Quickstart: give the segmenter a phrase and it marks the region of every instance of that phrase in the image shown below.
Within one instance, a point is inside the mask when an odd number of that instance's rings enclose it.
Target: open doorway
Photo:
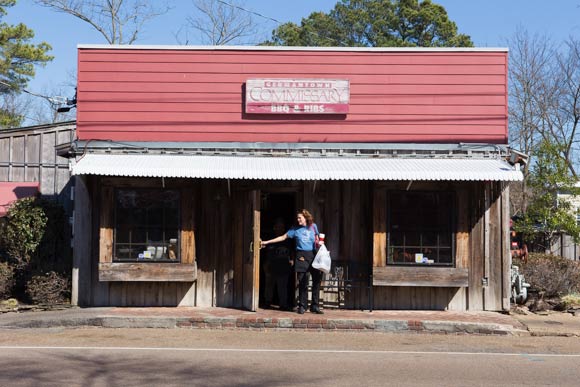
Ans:
[[[260,308],[289,309],[294,307],[295,300],[294,289],[294,272],[288,260],[294,255],[294,245],[291,240],[266,246],[260,253]],[[262,240],[268,240],[286,233],[295,222],[297,192],[263,192],[261,196],[261,234]]]

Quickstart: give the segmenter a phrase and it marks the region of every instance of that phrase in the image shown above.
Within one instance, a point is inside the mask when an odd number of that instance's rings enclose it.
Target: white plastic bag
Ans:
[[[330,254],[324,244],[322,244],[319,249],[313,261],[312,266],[313,267],[325,273],[329,273],[331,268],[331,259]]]

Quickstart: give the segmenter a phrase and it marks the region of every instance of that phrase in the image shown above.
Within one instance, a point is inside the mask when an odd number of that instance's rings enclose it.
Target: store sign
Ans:
[[[246,94],[245,109],[246,113],[271,114],[343,114],[348,113],[350,90],[348,80],[315,79],[248,79],[246,83]]]

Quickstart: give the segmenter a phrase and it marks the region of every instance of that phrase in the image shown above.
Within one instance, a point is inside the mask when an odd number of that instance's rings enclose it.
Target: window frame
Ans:
[[[386,266],[414,267],[429,267],[456,268],[456,247],[457,221],[456,217],[457,213],[457,201],[456,192],[449,190],[424,190],[416,191],[394,190],[388,190],[386,193],[386,216],[387,220],[386,225]],[[438,242],[437,246],[428,246],[436,249],[438,257],[441,248],[450,249],[451,258],[451,262],[447,263],[436,262],[432,263],[419,263],[414,261],[410,262],[394,262],[392,252],[392,235],[393,218],[392,213],[393,209],[392,202],[392,197],[396,194],[418,194],[447,196],[449,201],[449,211],[448,218],[450,246],[441,247]],[[421,235],[425,233],[416,228],[414,231],[418,232],[421,240]],[[415,248],[425,248],[420,241],[420,246],[412,246]],[[438,240],[440,232],[436,231]],[[403,243],[403,248],[406,246]]]
[[[98,281],[103,282],[192,282],[197,281],[197,275],[195,211],[196,198],[199,194],[192,182],[176,179],[167,179],[164,186],[168,189],[174,189],[179,191],[181,196],[180,205],[181,218],[180,223],[180,262],[172,263],[161,263],[137,261],[133,262],[113,262],[114,194],[114,188],[145,188],[162,189],[155,178],[140,178],[98,177],[95,182],[97,207],[98,241],[97,253],[98,267]]]
[[[174,188],[142,187],[115,187],[113,190],[113,207],[112,226],[113,230],[112,249],[112,263],[138,263],[151,264],[155,263],[164,264],[181,264],[182,262],[181,246],[182,242],[181,234],[183,229],[182,224],[182,193],[180,189]],[[129,259],[119,259],[117,256],[117,247],[118,243],[117,239],[118,225],[118,205],[117,207],[119,191],[147,191],[151,192],[174,191],[177,195],[176,203],[177,205],[177,242],[175,251],[176,255],[176,260],[164,259],[141,259],[137,258]],[[161,232],[165,234],[165,213]],[[135,245],[142,245],[145,243],[135,243]]]

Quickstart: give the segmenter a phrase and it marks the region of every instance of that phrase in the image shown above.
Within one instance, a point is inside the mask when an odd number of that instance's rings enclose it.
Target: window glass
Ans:
[[[452,223],[454,207],[452,192],[420,192],[394,191],[389,193],[388,200],[388,263],[422,265],[453,265],[453,227]]]
[[[141,189],[118,189],[115,193],[115,219],[114,242],[114,261],[134,262],[179,262],[179,192],[175,190]]]

